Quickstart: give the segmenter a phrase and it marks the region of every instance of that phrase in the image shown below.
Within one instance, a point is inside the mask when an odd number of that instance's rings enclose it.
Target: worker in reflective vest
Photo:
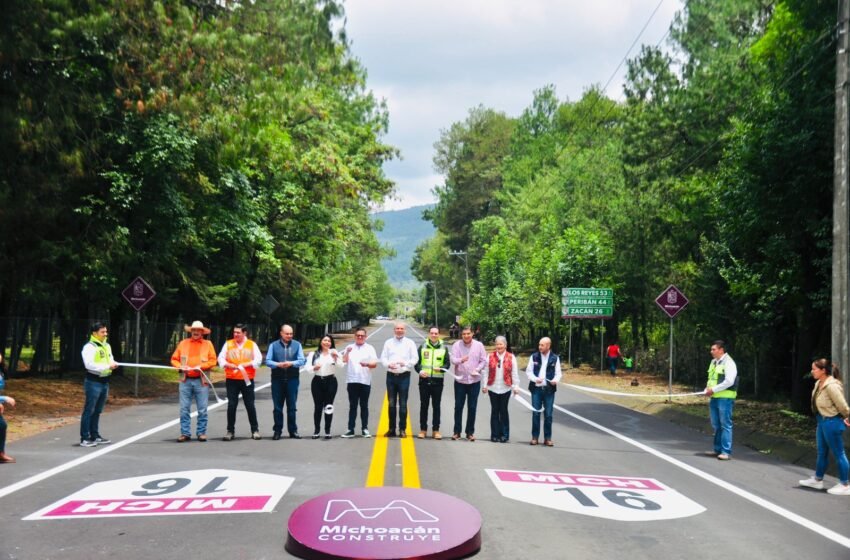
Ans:
[[[426,438],[428,426],[428,412],[429,402],[433,410],[432,425],[432,437],[437,440],[442,439],[440,432],[441,399],[444,386],[444,374],[446,370],[446,364],[448,353],[448,349],[439,337],[440,333],[438,327],[434,326],[429,329],[429,337],[419,348],[419,360],[415,367],[419,375],[419,390],[421,406],[420,411],[420,431],[417,437],[421,439]]]
[[[242,324],[238,324],[233,327],[233,339],[227,341],[218,356],[218,363],[225,370],[228,401],[227,416],[227,430],[223,441],[230,441],[234,438],[236,410],[238,405],[238,398],[241,393],[249,419],[252,439],[258,440],[262,438],[259,432],[256,412],[253,380],[257,368],[262,364],[263,356],[257,344],[247,338],[248,334],[246,326]]]
[[[715,456],[720,460],[729,460],[732,452],[733,426],[732,417],[739,379],[736,365],[733,359],[726,353],[725,344],[722,340],[715,340],[712,344],[710,350],[713,359],[709,366],[707,384],[705,390],[705,395],[710,397],[710,417],[712,426],[714,430],[714,449],[707,454]]]

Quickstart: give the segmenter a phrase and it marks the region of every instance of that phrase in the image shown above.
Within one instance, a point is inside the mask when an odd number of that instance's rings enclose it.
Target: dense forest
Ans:
[[[515,118],[484,106],[471,108],[466,119],[445,129],[435,147],[434,165],[446,180],[434,190],[439,202],[427,215],[439,232],[418,248],[412,269],[419,280],[434,280],[439,287],[441,318],[461,314],[466,322],[480,325],[488,336],[506,332],[515,344],[532,345],[541,334],[553,335],[566,356],[569,324],[561,318],[561,287],[614,288],[614,318],[605,324],[605,341],[617,339],[642,367],[665,371],[670,323],[653,301],[672,282],[692,300],[675,321],[675,377],[702,387],[711,340],[725,338],[742,374],[742,390],[765,397],[790,395],[798,409],[804,409],[808,390],[805,379],[813,357],[829,355],[830,343],[830,295],[836,2],[819,0],[687,0],[662,43],[645,47],[628,61],[622,101],[607,98],[598,86],[589,87],[578,100],[560,100],[553,87],[542,87],[522,114]],[[574,362],[600,359],[600,320],[576,320],[571,334]],[[445,258],[449,250],[468,251],[472,305],[466,310],[463,262]]]
[[[386,309],[392,293],[380,264],[382,251],[372,231],[368,208],[383,201],[393,188],[381,167],[397,150],[381,142],[389,120],[385,106],[367,89],[364,69],[348,50],[341,1],[265,0],[261,2],[137,0],[82,1],[11,0],[5,3],[0,29],[0,339],[7,340],[9,317],[50,317],[62,324],[99,317],[116,323],[133,311],[121,299],[120,290],[141,274],[157,290],[157,298],[146,311],[149,316],[227,324],[265,317],[260,302],[270,295],[282,304],[272,319],[321,324],[343,318],[364,318]]]

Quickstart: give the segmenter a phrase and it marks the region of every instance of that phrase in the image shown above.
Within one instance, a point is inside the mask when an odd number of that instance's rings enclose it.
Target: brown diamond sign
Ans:
[[[688,298],[674,285],[671,285],[667,288],[656,298],[655,302],[671,319],[677,315],[689,302]]]
[[[137,277],[122,291],[122,295],[127,302],[138,312],[151,301],[155,297],[156,293],[150,285],[142,277]]]

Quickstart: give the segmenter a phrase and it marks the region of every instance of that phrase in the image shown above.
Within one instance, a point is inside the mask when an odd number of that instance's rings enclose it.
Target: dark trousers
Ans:
[[[314,403],[314,412],[313,416],[315,429],[314,433],[318,434],[320,431],[321,419],[323,415],[325,419],[325,433],[330,435],[330,430],[333,414],[324,414],[324,409],[328,405],[332,405],[334,401],[338,388],[338,382],[335,376],[330,375],[326,377],[314,376],[311,385],[311,392]]]
[[[454,418],[454,425],[453,434],[461,434],[462,419],[465,402],[468,398],[468,411],[465,434],[468,436],[474,434],[475,428],[475,420],[480,389],[480,381],[470,384],[463,384],[455,381],[454,386],[455,401]]]
[[[420,430],[427,431],[428,425],[428,408],[430,403],[433,409],[432,428],[434,431],[438,431],[440,426],[441,404],[441,399],[444,386],[444,382],[442,378],[420,378],[419,385],[419,392],[421,404],[420,415]]]
[[[227,414],[227,431],[235,433],[235,428],[236,412],[238,404],[238,399],[241,393],[248,416],[251,432],[258,431],[258,423],[255,405],[254,383],[252,382],[250,386],[246,385],[244,380],[238,379],[226,379],[226,389],[228,401]]]
[[[398,426],[399,430],[406,430],[408,411],[408,405],[407,407],[410,381],[410,372],[396,375],[388,372],[386,377],[387,395],[389,403],[388,411],[389,419],[389,431],[396,432],[396,412],[398,408]]]
[[[297,409],[296,404],[300,381],[298,377],[287,378],[282,375],[277,376],[273,375],[271,381],[271,393],[273,404],[273,418],[274,422],[273,429],[274,433],[280,433],[283,429],[283,408],[285,403],[288,432],[291,435],[298,433],[296,419],[296,415]]]
[[[361,424],[363,430],[368,429],[368,401],[371,389],[370,385],[352,382],[347,384],[347,389],[349,400],[349,407],[348,429],[352,431],[354,430],[357,413],[357,407],[360,406]]]
[[[491,407],[491,416],[490,420],[491,432],[491,438],[502,439],[509,439],[509,433],[510,427],[508,411],[508,405],[512,392],[510,391],[502,394],[498,394],[488,391]]]
[[[5,450],[5,446],[7,430],[7,423],[1,414],[0,416],[0,453],[3,453]]]

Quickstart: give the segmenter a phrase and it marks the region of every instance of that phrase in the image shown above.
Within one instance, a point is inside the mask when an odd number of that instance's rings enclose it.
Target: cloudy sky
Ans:
[[[401,150],[403,158],[385,165],[385,172],[397,185],[397,199],[388,202],[383,209],[403,208],[433,202],[432,188],[443,181],[432,166],[433,146],[441,131],[466,118],[469,109],[481,104],[517,117],[531,102],[534,90],[553,83],[561,100],[576,101],[591,84],[605,85],[645,25],[650,21],[630,55],[638,53],[640,44],[655,45],[664,38],[675,13],[681,9],[681,0],[345,0],[346,26],[353,53],[368,70],[368,87],[387,102],[390,114],[390,130],[385,140]],[[621,98],[623,66],[607,90],[608,97]]]

